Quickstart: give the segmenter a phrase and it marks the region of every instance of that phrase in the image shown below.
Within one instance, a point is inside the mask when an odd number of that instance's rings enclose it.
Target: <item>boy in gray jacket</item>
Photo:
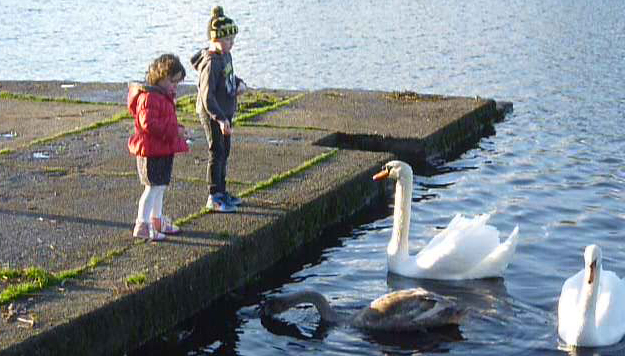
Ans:
[[[233,20],[225,16],[221,5],[212,9],[212,17],[208,26],[209,47],[198,51],[191,59],[192,66],[200,73],[197,87],[198,93],[196,104],[196,111],[203,125],[209,146],[209,156],[207,172],[207,179],[209,183],[209,194],[206,207],[212,210],[220,212],[234,212],[241,203],[240,198],[234,196],[226,191],[226,183],[227,161],[230,152],[232,129],[232,121],[237,105],[237,96],[245,92],[246,86],[242,79],[235,76],[230,51],[234,45],[235,36],[239,31]]]

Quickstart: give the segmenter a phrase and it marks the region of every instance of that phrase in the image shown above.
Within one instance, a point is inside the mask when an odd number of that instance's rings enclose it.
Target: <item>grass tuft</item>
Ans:
[[[0,269],[0,279],[9,285],[0,293],[0,305],[6,304],[20,298],[22,298],[51,286],[58,285],[67,279],[76,278],[88,271],[93,269],[104,262],[124,253],[130,247],[127,247],[107,252],[104,256],[100,257],[95,256],[90,259],[86,265],[76,268],[54,273],[49,272],[43,269],[36,267],[31,267],[20,270],[12,269]]]
[[[143,273],[136,273],[138,274],[131,275],[126,278],[126,283],[128,286],[131,285],[140,285],[144,284],[147,279],[146,275]]]

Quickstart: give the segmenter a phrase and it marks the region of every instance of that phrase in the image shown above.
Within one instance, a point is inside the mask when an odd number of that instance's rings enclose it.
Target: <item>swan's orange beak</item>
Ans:
[[[387,170],[383,170],[373,176],[373,180],[375,181],[379,181],[382,180],[387,179],[389,175],[389,171]]]

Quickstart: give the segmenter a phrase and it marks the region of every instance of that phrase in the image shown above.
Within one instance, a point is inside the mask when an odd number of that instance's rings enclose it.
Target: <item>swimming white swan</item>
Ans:
[[[625,282],[617,276],[614,272],[602,270],[602,258],[601,249],[596,245],[588,245],[584,251],[585,268],[566,280],[563,285],[558,304],[558,333],[561,339],[568,345],[593,347],[610,345],[619,342],[625,334]]]
[[[455,303],[449,299],[421,288],[414,288],[388,293],[378,298],[352,316],[340,315],[334,311],[324,296],[316,291],[306,290],[280,296],[274,296],[264,302],[261,310],[264,315],[272,315],[281,313],[296,305],[303,303],[313,304],[320,314],[322,320],[333,323],[345,323],[354,327],[374,331],[388,331],[401,332],[420,331],[430,328],[453,324],[458,324],[465,312],[457,307]]]
[[[449,280],[472,279],[502,276],[514,254],[518,239],[518,225],[504,243],[500,243],[499,232],[495,227],[486,224],[490,214],[481,215],[471,219],[466,218],[459,214],[455,216],[447,227],[439,233],[416,255],[409,256],[409,231],[411,212],[413,171],[409,165],[401,161],[390,161],[372,178],[377,181],[389,178],[396,179],[393,232],[387,248],[388,270],[393,273],[412,278],[424,278]]]

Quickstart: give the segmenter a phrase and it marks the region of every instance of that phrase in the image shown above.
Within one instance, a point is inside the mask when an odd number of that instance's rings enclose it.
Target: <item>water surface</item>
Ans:
[[[496,135],[484,138],[477,146],[431,174],[416,172],[413,190],[411,246],[415,253],[457,213],[474,214],[494,211],[491,221],[505,236],[518,224],[521,238],[514,259],[502,279],[450,282],[404,279],[386,273],[385,250],[393,222],[388,209],[307,249],[304,257],[290,261],[254,287],[180,325],[144,349],[151,354],[191,355],[210,354],[270,355],[283,354],[336,355],[432,354],[525,355],[624,355],[624,342],[607,348],[567,351],[557,339],[556,304],[563,281],[582,268],[584,246],[595,242],[603,248],[604,268],[625,276],[623,237],[625,230],[625,138],[622,127],[625,120],[625,20],[625,2],[618,0],[581,1],[527,0],[456,2],[432,2],[417,0],[231,1],[226,5],[226,14],[236,19],[241,31],[234,52],[236,73],[254,87],[297,89],[343,88],[416,91],[426,93],[490,97],[514,102],[514,112],[496,127]],[[119,82],[141,79],[148,62],[161,52],[175,52],[185,59],[204,44],[211,3],[156,0],[146,3],[63,0],[5,0],[0,8],[0,78],[4,80],[62,80]],[[320,290],[341,313],[351,313],[383,293],[418,285],[452,297],[472,309],[462,326],[413,335],[372,335],[353,329],[322,324],[312,307],[297,308],[273,320],[260,318],[255,308],[266,296],[308,288]],[[189,68],[187,82],[193,83],[198,76]]]

